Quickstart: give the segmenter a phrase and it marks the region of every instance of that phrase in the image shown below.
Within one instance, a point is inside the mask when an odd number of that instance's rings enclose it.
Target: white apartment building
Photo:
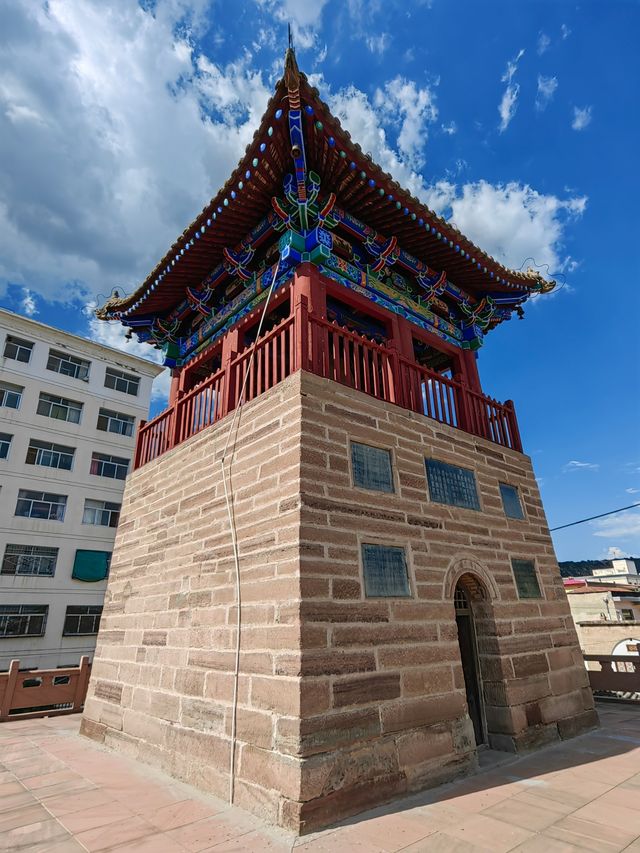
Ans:
[[[132,467],[137,424],[148,416],[152,382],[162,368],[150,362],[0,309],[0,671],[8,669],[11,659],[19,659],[21,668],[51,668],[77,665],[83,654],[93,655],[125,479]]]

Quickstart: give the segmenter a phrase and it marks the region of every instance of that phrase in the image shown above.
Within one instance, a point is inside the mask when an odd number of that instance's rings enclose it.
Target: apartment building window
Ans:
[[[127,477],[129,463],[129,459],[93,452],[91,462],[90,473],[94,475],[123,480]]]
[[[31,439],[28,448],[26,458],[26,464],[39,465],[41,466],[66,470],[71,470],[73,462],[75,450],[74,448],[43,441]]]
[[[13,385],[9,383],[0,382],[0,407],[4,407],[18,409],[20,405],[23,390],[23,387]]]
[[[127,436],[132,436],[134,430],[135,418],[129,415],[101,408],[100,407],[97,425],[97,429]]]
[[[16,360],[25,363],[29,363],[34,345],[33,342],[28,341],[11,335],[7,335],[3,354],[5,358]]]
[[[21,575],[54,576],[58,555],[59,548],[27,545],[7,544],[0,573],[4,575]]]
[[[353,482],[356,487],[390,493],[394,490],[390,451],[360,443],[351,442],[351,454]]]
[[[37,408],[37,413],[44,416],[73,423],[80,423],[83,404],[79,402],[41,392]]]
[[[25,490],[19,490],[15,514],[17,516],[37,519],[63,521],[66,508],[67,496],[50,493]]]
[[[512,559],[512,567],[518,595],[519,599],[538,599],[542,598],[542,594],[537,576],[534,562],[529,560]]]
[[[48,610],[48,605],[0,605],[0,637],[40,636],[44,636]]]
[[[362,558],[366,597],[407,597],[411,596],[405,553],[404,547],[386,546],[376,544],[362,544]]]
[[[72,579],[88,582],[94,582],[105,580],[108,576],[111,558],[111,552],[78,549],[76,552],[72,574]]]
[[[0,433],[0,460],[8,457],[10,447],[12,439],[12,434]]]
[[[82,523],[99,526],[116,527],[118,523],[121,506],[121,504],[95,500],[85,499],[83,518]]]
[[[635,621],[634,613],[632,609],[621,608],[620,612],[622,621]]]
[[[425,463],[431,501],[469,509],[480,510],[480,506],[475,476],[473,471],[433,459],[426,459]]]
[[[100,606],[67,606],[63,632],[63,636],[89,635],[98,633],[99,624],[103,608]]]
[[[105,376],[105,387],[113,389],[134,396],[138,396],[140,378],[135,376],[113,368],[107,368]]]
[[[47,364],[47,369],[63,375],[78,379],[87,382],[89,378],[90,362],[86,360],[70,355],[66,353],[50,349]]]

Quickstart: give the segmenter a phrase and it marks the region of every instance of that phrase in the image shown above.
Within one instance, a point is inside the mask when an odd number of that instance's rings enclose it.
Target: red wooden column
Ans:
[[[170,386],[169,399],[168,403],[169,407],[173,406],[177,401],[179,386],[180,388],[181,375],[184,371],[179,368],[171,368],[171,382]]]
[[[239,347],[239,330],[236,328],[231,330],[223,337],[222,344],[222,368],[224,372],[223,380],[224,384],[221,416],[224,417],[235,408],[236,402],[236,392],[240,390],[236,388],[236,369],[232,369],[231,363],[238,353]]]
[[[390,386],[392,401],[398,405],[408,408],[412,408],[410,404],[411,394],[405,384],[406,372],[400,360],[401,356],[412,363],[415,361],[413,336],[409,322],[399,315],[391,315],[391,336],[388,342],[388,347],[393,351],[394,355],[391,360],[392,370],[392,379]]]
[[[310,370],[318,375],[325,375],[321,366],[326,362],[326,330],[312,325],[312,318],[326,319],[326,287],[316,266],[310,263],[304,263],[296,270],[291,288],[291,307],[296,316],[296,354],[301,360],[296,365],[296,369],[301,368]]]
[[[482,389],[477,365],[477,361],[475,352],[468,350],[461,350],[461,365],[462,371],[466,379],[466,382],[469,388],[477,393],[482,394]]]

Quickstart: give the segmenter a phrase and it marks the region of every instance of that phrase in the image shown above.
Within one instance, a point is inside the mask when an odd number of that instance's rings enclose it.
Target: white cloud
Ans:
[[[161,352],[147,344],[138,342],[134,335],[131,339],[126,339],[127,329],[118,321],[108,322],[98,320],[93,313],[96,307],[96,302],[90,302],[85,305],[83,312],[88,319],[86,333],[86,337],[98,343],[115,348],[131,355],[140,357],[157,364],[162,364],[163,356]],[[166,369],[154,379],[151,400],[168,401],[171,378],[169,369]]]
[[[503,82],[511,83],[514,76],[516,72],[518,64],[525,52],[525,49],[521,49],[518,53],[515,58],[507,63],[507,67],[501,79],[502,83]]]
[[[640,508],[613,515],[593,522],[589,525],[593,528],[593,535],[599,537],[624,539],[640,535]]]
[[[326,93],[330,108],[349,132],[354,140],[358,142],[364,151],[370,153],[373,158],[383,169],[392,174],[397,181],[416,195],[421,194],[425,189],[424,181],[403,152],[395,149],[389,139],[386,128],[391,127],[396,121],[390,110],[384,108],[383,103],[376,109],[363,92],[352,85],[334,94]]]
[[[605,553],[605,558],[610,560],[615,559],[625,558],[629,556],[628,552],[623,551],[623,550],[616,546],[609,546]]]
[[[634,488],[628,488],[624,491],[629,494],[636,494],[640,493],[640,489]]]
[[[537,44],[537,51],[538,55],[544,54],[548,49],[550,45],[551,41],[550,37],[542,31],[539,34]]]
[[[22,293],[21,307],[25,315],[31,317],[38,313],[38,307],[37,309],[35,294],[28,288],[23,288]]]
[[[592,117],[592,106],[588,106],[583,108],[574,107],[573,110],[572,128],[577,131],[580,131],[584,129],[591,123]]]
[[[291,23],[295,47],[303,49],[310,49],[315,45],[317,33],[321,25],[322,12],[329,0],[256,0],[257,5],[270,14],[279,22],[283,24]]]
[[[74,298],[109,291],[115,286],[130,292],[228,176],[256,128],[270,93],[260,74],[250,68],[246,57],[223,67],[195,52],[192,41],[205,0],[138,5],[130,0],[113,2],[107,15],[100,0],[51,0],[46,4],[20,0],[11,4],[0,4],[0,32],[12,34],[0,44],[0,280],[26,286],[50,298]]]
[[[547,106],[553,97],[558,86],[558,82],[556,77],[545,77],[542,75],[538,75],[537,82],[537,91],[535,103],[536,109],[539,111],[543,111]]]
[[[390,44],[390,38],[388,33],[383,32],[376,36],[372,35],[367,36],[365,40],[367,47],[371,53],[381,56],[386,52]]]
[[[525,52],[522,48],[514,59],[508,62],[507,67],[501,79],[502,82],[506,82],[507,84],[498,108],[500,119],[499,129],[500,133],[504,132],[515,115],[520,87],[518,83],[514,83],[513,79],[516,72],[518,64]]]
[[[599,464],[572,460],[565,464],[562,469],[564,473],[581,470],[594,470],[594,471],[599,469]]]
[[[450,135],[454,135],[457,131],[457,126],[455,121],[450,121],[448,125],[442,124],[441,128],[444,134]]]
[[[571,33],[571,31],[567,25],[563,23],[561,26],[561,36],[563,40],[567,39]]]
[[[383,89],[377,89],[374,98],[374,103],[383,122],[391,126],[399,127],[397,146],[411,168],[419,168],[425,162],[422,152],[426,141],[428,125],[436,121],[439,112],[435,104],[435,95],[430,87],[419,88],[414,81],[398,76],[386,83]]]
[[[515,268],[531,265],[541,267],[548,265],[550,274],[558,270],[563,262],[562,254],[564,229],[567,222],[582,215],[587,203],[585,196],[561,199],[554,195],[540,193],[529,186],[513,182],[503,185],[493,185],[485,181],[466,184],[454,193],[449,202],[451,218],[459,229],[479,246],[507,266]],[[439,184],[439,192],[445,197],[450,188]]]
[[[422,112],[418,107],[417,86],[400,78],[385,85],[376,95],[372,104],[364,93],[352,85],[332,95],[321,75],[315,75],[313,81],[354,140],[399,182],[439,214],[452,219],[456,226],[479,246],[507,266],[519,268],[529,259],[540,268],[548,265],[550,272],[559,271],[572,260],[562,252],[566,225],[583,214],[587,203],[586,197],[574,195],[566,198],[540,193],[528,185],[515,182],[493,185],[485,181],[459,184],[452,180],[441,180],[428,185],[419,170],[419,164],[424,161],[424,154],[416,145],[425,143],[425,130],[418,132],[415,126],[422,121],[427,126],[438,117],[430,90],[426,90],[422,97]],[[401,114],[399,103],[405,100],[419,111],[418,119],[413,115],[414,126],[404,138],[402,148],[393,146],[386,129],[407,121],[407,113]],[[385,92],[402,88],[407,98],[385,98]]]

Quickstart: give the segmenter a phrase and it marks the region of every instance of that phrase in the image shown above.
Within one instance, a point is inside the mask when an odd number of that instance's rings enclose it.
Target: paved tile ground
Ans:
[[[125,757],[111,753],[78,735],[79,715],[0,724],[0,851],[47,853],[127,851],[134,853],[174,853],[208,851],[292,851],[296,853],[425,851],[429,853],[526,851],[530,853],[563,853],[567,851],[640,851],[640,708],[620,705],[600,707],[602,729],[522,758],[507,757],[474,776],[370,811],[315,835],[297,839],[260,823],[256,818]]]

